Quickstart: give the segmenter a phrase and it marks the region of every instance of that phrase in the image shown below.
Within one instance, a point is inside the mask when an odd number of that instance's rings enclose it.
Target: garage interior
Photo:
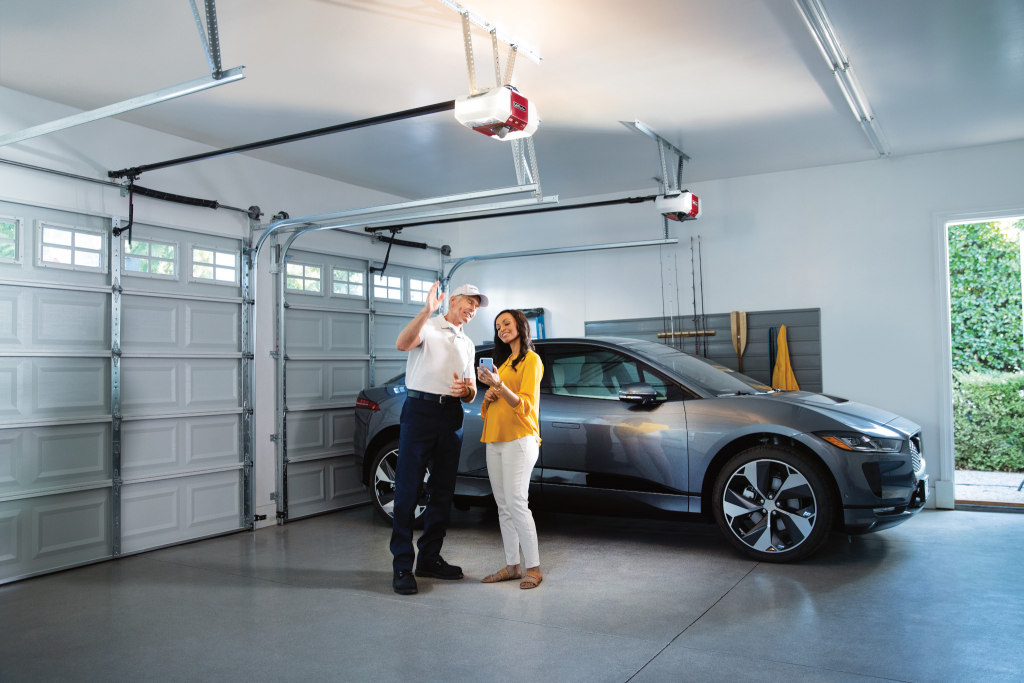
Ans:
[[[957,503],[947,225],[1024,217],[1024,5],[1016,1],[743,0],[618,3],[416,0],[0,2],[0,681],[218,680],[631,681],[1016,681],[1022,678],[1021,504],[965,505]],[[454,509],[443,554],[467,575],[463,581],[422,580],[414,597],[392,592],[390,528],[377,514],[355,439],[357,397],[404,374],[407,355],[394,345],[434,282],[477,285],[491,301],[464,330],[477,345],[492,340],[493,315],[505,308],[528,310],[539,339],[630,337],[666,344],[771,384],[778,327],[790,329],[788,352],[802,389],[886,410],[921,426],[927,502],[906,524],[861,536],[834,530],[814,556],[789,564],[757,561],[734,550],[713,522],[535,511],[545,578],[538,590],[479,583],[502,559],[498,518],[490,508]],[[467,95],[505,92],[508,84],[530,101],[530,125],[481,128],[460,123]],[[745,311],[742,355],[730,339],[738,311]],[[692,192],[692,215],[664,207]]]

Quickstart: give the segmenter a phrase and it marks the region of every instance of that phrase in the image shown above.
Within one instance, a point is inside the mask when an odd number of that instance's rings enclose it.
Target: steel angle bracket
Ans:
[[[65,129],[128,112],[215,87],[244,79],[242,71],[244,67],[240,66],[225,71],[219,80],[211,75],[166,88],[97,109],[0,136],[0,146],[16,143]]]
[[[638,119],[631,122],[620,121],[627,129],[640,133],[657,141],[661,171],[660,181],[662,185],[664,194],[678,194],[681,190],[681,180],[684,161],[689,161],[690,157]],[[666,158],[666,153],[675,154],[677,158],[677,166],[674,170],[674,174],[670,172],[670,168]]]

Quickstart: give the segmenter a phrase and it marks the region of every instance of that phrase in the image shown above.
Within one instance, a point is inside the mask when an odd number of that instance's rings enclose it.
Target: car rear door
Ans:
[[[651,505],[686,512],[687,470],[686,424],[682,390],[641,362],[615,349],[597,345],[549,343],[545,345],[545,380],[540,401],[543,448],[543,487],[546,505],[572,509],[576,506],[612,505],[643,508]],[[617,392],[627,384],[646,381],[660,391],[660,400],[653,405],[641,406],[620,401]],[[657,500],[650,497],[667,495],[674,500]]]

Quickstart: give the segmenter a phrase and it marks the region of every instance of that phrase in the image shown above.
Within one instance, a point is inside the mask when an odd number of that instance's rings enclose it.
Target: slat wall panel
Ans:
[[[786,310],[747,312],[748,340],[743,358],[744,374],[765,383],[769,383],[769,351],[768,344],[769,328],[787,326],[788,347],[797,382],[802,390],[821,393],[823,388],[820,335],[820,309],[792,309]],[[731,341],[730,313],[707,314],[703,320],[698,316],[698,328],[716,331],[716,335],[698,343],[698,354],[734,370],[738,369],[738,360]],[[585,323],[586,336],[612,336],[642,339],[663,343],[656,335],[667,327],[663,318],[645,318],[589,322]],[[695,329],[693,317],[683,317],[673,320],[675,331],[691,331]],[[694,339],[673,339],[674,345],[689,353],[694,353]]]

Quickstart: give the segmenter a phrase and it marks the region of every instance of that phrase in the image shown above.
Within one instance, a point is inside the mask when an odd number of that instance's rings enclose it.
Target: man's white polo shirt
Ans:
[[[420,334],[420,344],[411,350],[408,357],[405,383],[408,389],[440,395],[450,395],[451,391],[450,386],[456,375],[460,378],[474,377],[474,368],[475,346],[465,333],[448,321],[440,314],[427,321]]]

